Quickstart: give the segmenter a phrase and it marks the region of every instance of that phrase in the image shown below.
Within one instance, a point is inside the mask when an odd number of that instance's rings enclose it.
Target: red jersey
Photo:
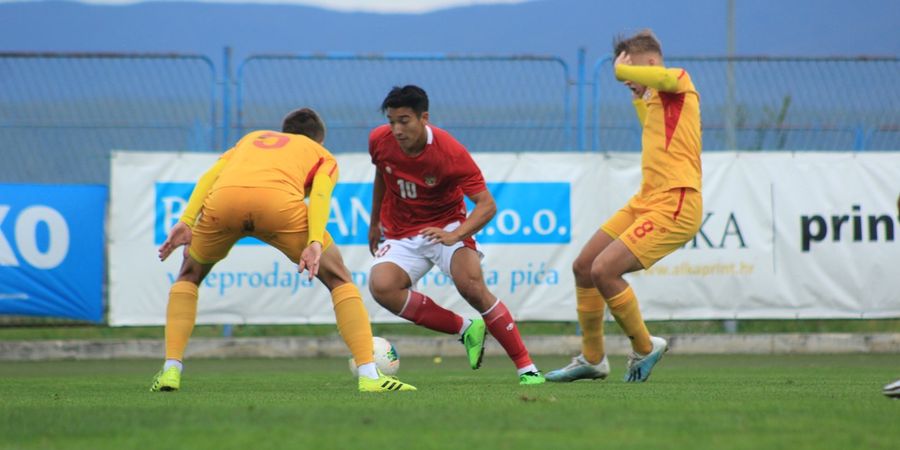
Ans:
[[[385,185],[385,191],[380,212],[381,223],[387,238],[398,239],[417,235],[424,228],[433,226],[441,228],[456,221],[463,222],[467,216],[464,195],[470,196],[487,190],[482,173],[464,146],[444,130],[427,125],[427,141],[424,149],[419,155],[412,157],[405,155],[391,131],[390,126],[386,124],[375,128],[369,135],[369,152],[373,163],[382,174]]]

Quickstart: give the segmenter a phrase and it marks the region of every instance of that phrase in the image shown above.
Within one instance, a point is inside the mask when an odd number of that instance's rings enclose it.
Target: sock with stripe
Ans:
[[[638,302],[630,285],[625,290],[607,300],[612,315],[631,341],[632,347],[634,351],[640,354],[646,354],[652,351],[652,345],[650,341],[650,334],[643,320],[638,306]]]
[[[166,315],[165,337],[166,359],[182,361],[186,347],[190,338],[196,321],[198,297],[198,285],[183,280],[173,283],[170,289]]]
[[[482,314],[487,328],[491,335],[499,342],[518,369],[529,369],[536,370],[533,365],[529,354],[522,340],[513,317],[505,305],[498,298],[496,302],[492,307]]]
[[[430,329],[448,334],[457,334],[462,327],[464,319],[455,313],[436,304],[433,300],[421,293],[409,290],[406,303],[400,313],[399,316],[411,321],[416,324]]]
[[[594,288],[584,288],[576,286],[577,315],[582,334],[582,353],[587,361],[592,364],[599,364],[605,354],[604,344],[603,323],[606,303],[598,289]]]

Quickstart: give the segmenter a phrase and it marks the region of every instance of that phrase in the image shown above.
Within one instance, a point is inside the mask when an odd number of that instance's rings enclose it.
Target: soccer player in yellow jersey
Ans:
[[[638,191],[623,208],[613,214],[587,242],[573,264],[576,287],[577,314],[582,330],[582,352],[567,366],[546,374],[547,380],[563,382],[585,379],[605,379],[610,371],[603,345],[603,325],[604,309],[608,305],[613,316],[631,341],[632,349],[625,378],[626,382],[644,382],[667,348],[667,341],[650,335],[641,315],[635,293],[622,275],[648,268],[692,239],[699,229],[702,219],[701,174],[701,136],[699,96],[685,69],[664,67],[660,43],[648,29],[628,38],[618,38],[614,43],[616,58],[614,62],[615,76],[632,91],[634,105],[642,127],[642,181]]]
[[[371,325],[358,288],[352,283],[351,275],[326,228],[333,188],[338,176],[337,162],[322,145],[325,135],[325,125],[313,110],[305,108],[293,111],[284,118],[281,132],[263,130],[249,133],[227,152],[200,178],[178,223],[174,225],[158,252],[163,261],[179,246],[187,246],[177,281],[170,288],[165,327],[166,361],[151,385],[151,391],[174,391],[180,388],[183,355],[196,320],[199,285],[215,264],[226,256],[236,241],[245,236],[253,236],[273,246],[298,265],[298,272],[308,271],[309,279],[317,277],[331,292],[338,329],[358,365],[358,389],[363,392],[415,391],[415,387],[379,373],[374,363]],[[303,201],[308,194],[309,206]]]

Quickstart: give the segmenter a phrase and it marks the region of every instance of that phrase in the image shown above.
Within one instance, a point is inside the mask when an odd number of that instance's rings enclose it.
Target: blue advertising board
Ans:
[[[102,287],[105,273],[104,230],[105,210],[108,188],[101,185],[52,185],[0,184],[0,314],[59,317],[99,322],[103,319]]]
[[[570,184],[566,182],[496,182],[487,184],[497,203],[497,215],[475,236],[479,242],[485,244],[565,244],[571,241]],[[373,186],[371,182],[340,182],[334,188],[332,206],[327,229],[338,245],[367,245],[369,216]],[[193,188],[193,183],[157,182],[155,188],[155,213],[154,242],[157,246],[163,243],[169,231],[181,215]],[[261,245],[261,241],[244,238],[237,245]],[[472,210],[474,205],[466,199],[468,211]]]

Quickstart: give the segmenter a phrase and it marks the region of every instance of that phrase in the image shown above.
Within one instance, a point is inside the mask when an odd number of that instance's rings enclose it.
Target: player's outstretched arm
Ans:
[[[334,161],[330,161],[329,164],[323,164],[319,171],[314,176],[309,196],[308,221],[308,236],[307,247],[302,251],[297,271],[301,273],[305,270],[309,270],[309,280],[318,275],[319,262],[324,244],[325,230],[330,211],[331,198],[337,176],[337,168]]]

